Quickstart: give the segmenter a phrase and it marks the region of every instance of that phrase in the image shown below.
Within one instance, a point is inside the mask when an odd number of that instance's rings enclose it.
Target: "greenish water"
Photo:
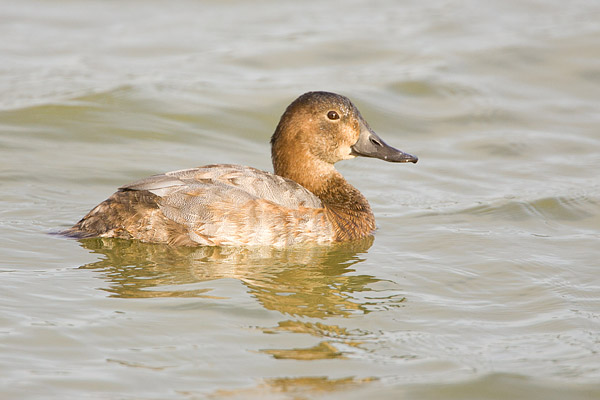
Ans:
[[[10,399],[239,399],[366,398],[399,399],[594,399],[600,397],[600,101],[600,5],[594,2],[523,1],[463,2],[441,1],[227,2],[83,2],[2,1],[0,59],[0,397]],[[72,240],[50,234],[70,225],[123,184],[156,173],[214,163],[238,163],[271,170],[268,141],[283,110],[295,97],[308,90],[332,90],[352,98],[374,130],[388,143],[420,157],[417,165],[398,165],[364,158],[339,163],[339,170],[370,200],[379,228],[373,239],[341,246],[282,249],[173,248],[118,240]]]

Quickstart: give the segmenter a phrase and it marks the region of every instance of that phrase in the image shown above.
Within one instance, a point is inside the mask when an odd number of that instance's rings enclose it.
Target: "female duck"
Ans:
[[[326,243],[354,240],[371,234],[375,228],[375,220],[368,201],[357,189],[350,185],[334,167],[335,162],[357,156],[375,157],[392,162],[416,162],[418,158],[389,146],[372,131],[355,106],[344,96],[327,92],[308,92],[292,102],[285,111],[271,139],[274,174],[249,167],[236,165],[211,165],[156,175],[124,186],[92,210],[75,225],[63,233],[77,238],[98,237],[110,237],[182,245],[230,246],[263,245],[285,246],[303,242]]]

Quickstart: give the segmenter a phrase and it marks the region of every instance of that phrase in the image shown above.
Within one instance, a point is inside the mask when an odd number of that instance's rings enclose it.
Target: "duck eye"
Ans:
[[[340,118],[338,113],[335,111],[330,111],[327,113],[327,117],[331,120],[338,120]]]

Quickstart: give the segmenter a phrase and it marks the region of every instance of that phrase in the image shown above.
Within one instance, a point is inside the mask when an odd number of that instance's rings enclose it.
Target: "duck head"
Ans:
[[[390,162],[417,162],[418,158],[388,145],[371,129],[354,104],[347,98],[338,94],[327,92],[309,92],[302,95],[290,104],[284,113],[271,139],[273,164],[276,174],[292,179],[302,184],[299,174],[322,175],[332,170],[335,162],[360,156],[377,158]]]

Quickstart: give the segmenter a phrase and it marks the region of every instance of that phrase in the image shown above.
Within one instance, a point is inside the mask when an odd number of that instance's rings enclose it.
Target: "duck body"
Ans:
[[[285,111],[271,140],[274,173],[237,165],[212,165],[160,174],[126,185],[93,209],[76,224],[62,233],[76,238],[97,237],[112,237],[178,245],[233,246],[254,246],[261,245],[288,246],[301,243],[323,244],[358,239],[371,234],[375,229],[375,220],[368,202],[360,192],[346,181],[333,165],[337,161],[358,156],[376,157],[393,162],[416,162],[417,158],[388,146],[368,126],[354,105],[345,97],[330,92],[309,92],[296,99]]]
[[[332,228],[320,199],[297,183],[274,174],[250,167],[235,165],[210,165],[202,167],[170,172],[150,177],[122,187],[108,199],[96,207],[75,226],[85,236],[99,236],[142,240],[146,242],[159,242],[177,245],[238,246],[268,245],[283,246],[304,242],[328,243],[333,239]]]

